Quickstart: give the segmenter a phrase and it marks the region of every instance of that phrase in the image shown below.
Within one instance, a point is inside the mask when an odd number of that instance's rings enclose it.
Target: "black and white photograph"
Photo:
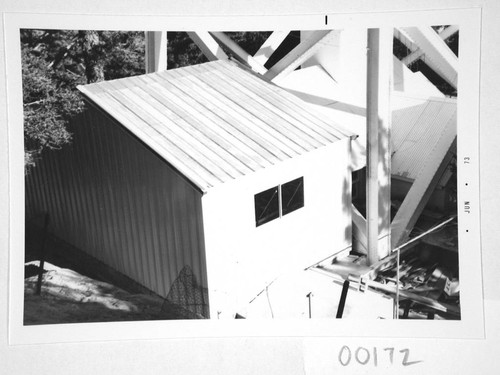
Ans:
[[[317,375],[328,374],[376,374],[493,373],[495,353],[500,346],[500,284],[495,281],[500,265],[496,249],[498,198],[497,150],[499,109],[497,21],[500,9],[492,0],[423,0],[419,2],[385,0],[375,3],[352,0],[297,2],[166,1],[102,0],[85,3],[51,0],[43,4],[31,0],[15,3],[8,0],[1,5],[0,30],[0,292],[0,373],[18,374],[265,374]]]
[[[26,247],[24,325],[131,320],[298,318],[425,319],[460,320],[460,288],[457,225],[457,90],[460,28],[455,24],[416,27],[354,28],[309,31],[209,32],[58,30],[21,29],[25,162]]]

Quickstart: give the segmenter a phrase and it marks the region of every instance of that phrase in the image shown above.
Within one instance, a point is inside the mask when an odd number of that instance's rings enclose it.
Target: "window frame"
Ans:
[[[280,185],[277,185],[265,190],[258,193],[254,195],[254,206],[256,227],[257,227],[281,217],[281,209],[280,204],[281,200],[280,193]],[[257,209],[259,203],[259,207],[263,206],[257,201],[262,198],[258,197],[270,192],[275,191],[276,189],[276,194],[274,194],[267,200],[269,201],[267,205],[262,212],[259,217]],[[277,203],[277,210],[275,214],[273,209],[270,214],[263,217],[262,216],[266,211],[271,201],[276,197]]]
[[[304,177],[300,177],[280,185],[281,195],[281,216],[284,216],[289,214],[299,209],[304,207],[305,203],[304,194]],[[296,181],[300,181],[298,186],[291,198],[292,200],[296,195],[295,193],[300,192],[300,198],[301,198],[299,203],[292,206],[290,209],[286,208],[286,213],[285,211],[283,203],[283,186],[288,185],[298,182]]]
[[[302,208],[305,206],[304,179],[304,175],[282,184],[277,185],[262,191],[254,195],[254,205],[255,221],[256,227],[262,226],[262,225],[289,214]],[[283,209],[283,186],[297,182],[300,181],[299,185],[301,194],[301,202],[285,212]],[[267,205],[265,208],[258,211],[257,208],[263,206],[259,200],[262,199],[261,196],[272,191],[277,191],[277,213],[275,208],[272,214],[262,217],[262,215],[267,209]],[[270,197],[268,204],[274,199],[275,195]],[[296,195],[294,194],[292,198]]]

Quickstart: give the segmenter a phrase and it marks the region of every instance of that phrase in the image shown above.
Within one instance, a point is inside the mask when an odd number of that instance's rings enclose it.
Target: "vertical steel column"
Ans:
[[[150,73],[154,72],[167,70],[167,38],[166,31],[147,31],[145,34],[146,41],[145,46],[145,57],[146,73]]]
[[[368,29],[367,74],[367,189],[367,229],[368,251],[368,265],[372,264],[390,254],[390,169],[390,150],[389,143],[391,115],[390,106],[390,93],[392,81],[392,44],[393,32],[391,28],[383,29]]]
[[[48,235],[49,215],[50,214],[46,213],[44,219],[43,233],[41,234],[43,235],[41,248],[40,255],[40,259],[38,276],[36,290],[35,294],[37,295],[41,295],[41,291],[43,275],[44,271],[44,266],[46,255],[46,244]]]

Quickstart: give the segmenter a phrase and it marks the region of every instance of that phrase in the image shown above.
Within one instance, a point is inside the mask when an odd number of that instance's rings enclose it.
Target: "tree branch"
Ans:
[[[42,99],[40,100],[28,103],[25,103],[24,106],[30,106],[40,104],[48,100],[49,99]]]

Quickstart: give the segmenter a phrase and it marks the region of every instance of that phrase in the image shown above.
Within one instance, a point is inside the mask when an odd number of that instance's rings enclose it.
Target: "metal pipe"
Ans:
[[[400,250],[398,247],[397,252],[397,260],[396,279],[396,297],[395,304],[394,319],[399,319],[399,294],[400,274]]]
[[[397,247],[393,250],[393,252],[398,251],[404,247],[405,247],[421,238],[426,235],[442,227],[456,218],[456,215],[453,215],[453,216],[441,223],[433,227],[421,234],[415,237],[403,244]]]
[[[349,284],[350,284],[349,280],[345,280],[343,286],[340,299],[338,308],[336,316],[337,319],[342,318],[345,306],[346,299],[348,290],[349,288]]]
[[[310,292],[305,296],[308,298],[309,312],[309,318],[313,317],[312,316],[311,302],[312,292]]]
[[[46,250],[45,250],[48,233],[47,233],[49,221],[49,215],[50,214],[46,213],[44,219],[43,235],[41,248],[40,255],[39,271],[38,276],[36,290],[36,295],[40,295],[41,293],[42,280],[44,271],[44,266],[46,254]]]

